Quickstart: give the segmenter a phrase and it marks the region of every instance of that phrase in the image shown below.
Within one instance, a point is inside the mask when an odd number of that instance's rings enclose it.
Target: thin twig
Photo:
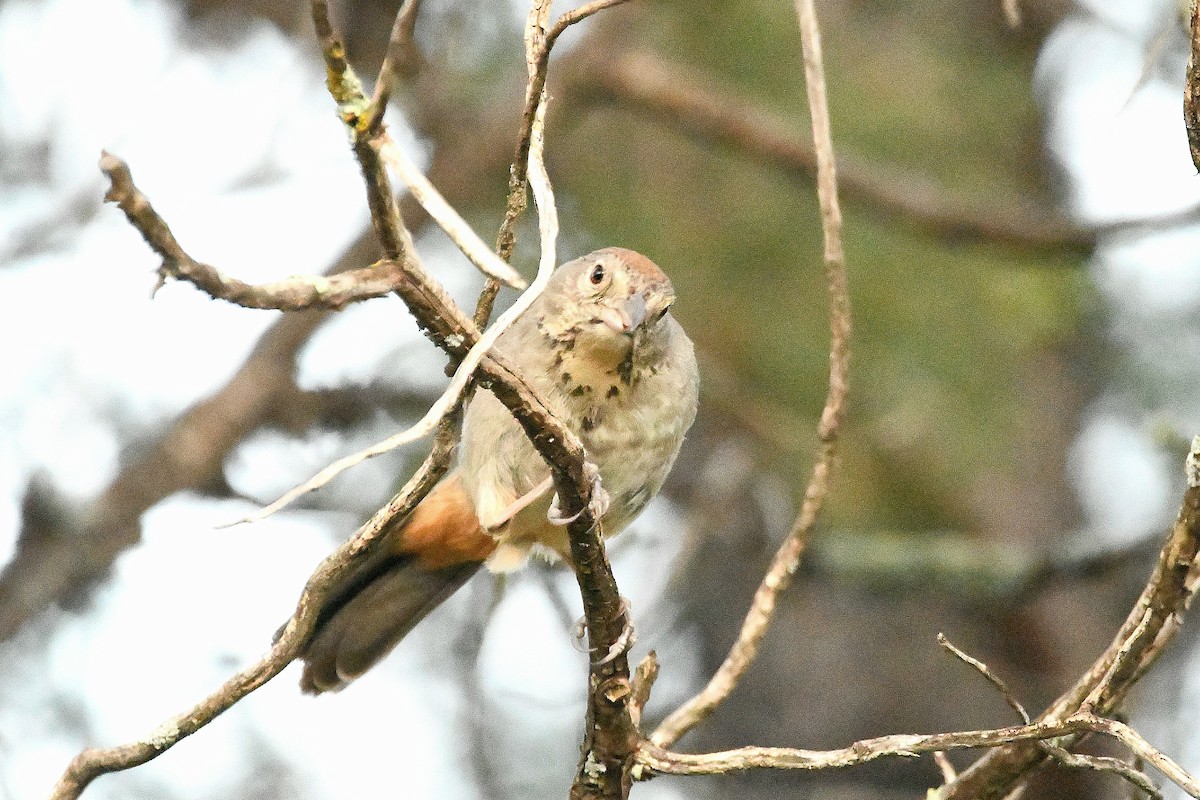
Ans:
[[[515,223],[526,207],[525,189],[531,132],[535,115],[545,87],[550,53],[558,37],[569,27],[606,8],[621,4],[627,0],[595,0],[562,15],[549,30],[545,29],[551,3],[545,3],[544,11],[538,11],[538,21],[526,23],[526,59],[529,78],[526,89],[522,119],[511,169],[506,213],[497,238],[497,251],[506,262],[510,258],[515,246]]]
[[[1042,740],[1040,744],[1055,762],[1066,768],[1089,770],[1114,774],[1125,780],[1134,788],[1155,800],[1162,800],[1163,795],[1146,774],[1140,770],[1116,758],[1104,756],[1097,756],[1074,753],[1047,740]]]
[[[772,619],[779,594],[786,589],[799,562],[808,535],[828,493],[847,393],[851,318],[841,233],[841,217],[837,196],[837,184],[817,21],[811,0],[795,0],[800,24],[808,98],[817,157],[818,189],[824,238],[824,257],[831,307],[830,383],[818,429],[819,449],[800,513],[755,594],[753,603],[731,652],[703,690],[666,718],[650,737],[656,746],[668,747],[710,714],[729,694],[757,655],[759,645]]]
[[[420,59],[415,47],[414,36],[416,22],[422,0],[404,0],[396,16],[384,59],[379,72],[364,125],[369,134],[373,135],[381,130],[382,121],[389,101],[401,72],[412,72]]]
[[[459,364],[450,383],[421,419],[408,428],[364,449],[336,460],[305,481],[289,490],[276,500],[251,514],[230,524],[259,521],[274,514],[301,496],[322,487],[347,470],[369,459],[388,452],[432,434],[446,417],[461,403],[467,386],[480,362],[498,339],[533,302],[549,282],[554,266],[554,251],[551,247],[548,263],[544,255],[535,281],[517,300],[471,347]]]
[[[389,137],[381,138],[379,145],[379,156],[395,170],[414,197],[467,258],[485,275],[518,289],[524,289],[528,284],[511,266],[493,252],[470,226],[449,204],[403,151]]]
[[[1039,741],[1040,746],[1057,762],[1066,767],[1116,773],[1133,786],[1159,800],[1162,796],[1147,776],[1139,770],[1115,758],[1076,754],[1048,739]],[[1030,724],[1030,717],[1024,707],[1001,678],[993,673],[985,663],[971,656],[949,641],[944,634],[938,633],[937,640],[942,647],[978,672],[996,688],[1025,724]],[[1090,713],[1090,709],[1085,703],[1081,713]],[[945,782],[953,780],[954,775]]]
[[[937,640],[938,644],[959,659],[977,671],[998,690],[1008,705],[1015,710],[1022,721],[1027,724],[1030,722],[1030,717],[1025,708],[1010,690],[1005,682],[993,673],[985,663],[971,656],[956,646],[943,633],[937,633]]]

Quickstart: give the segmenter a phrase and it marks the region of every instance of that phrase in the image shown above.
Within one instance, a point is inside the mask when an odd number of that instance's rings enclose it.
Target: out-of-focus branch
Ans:
[[[295,391],[292,375],[296,355],[331,311],[317,309],[284,315],[263,334],[248,358],[222,389],[184,412],[161,438],[140,451],[70,527],[18,542],[17,552],[0,576],[0,640],[12,636],[25,622],[51,605],[85,589],[105,575],[119,554],[140,540],[140,516],[156,503],[180,490],[211,485],[219,479],[222,463],[231,450],[256,428],[268,421],[281,402]],[[330,273],[344,271],[349,264],[369,262],[374,251],[362,241],[351,248]]]
[[[804,58],[806,83],[817,157],[818,194],[824,239],[824,257],[831,309],[830,381],[825,404],[818,427],[818,451],[801,510],[755,594],[753,602],[730,653],[702,691],[667,717],[650,737],[654,745],[667,748],[704,719],[730,694],[755,658],[761,642],[772,619],[779,594],[786,589],[798,565],[807,538],[828,493],[848,388],[849,352],[851,317],[842,239],[842,224],[818,27],[811,0],[796,0]]]
[[[585,101],[614,103],[646,115],[703,143],[720,145],[809,181],[816,172],[818,156],[814,146],[795,137],[787,124],[774,115],[737,97],[737,92],[699,85],[695,75],[670,66],[654,55],[605,50],[601,53],[591,53],[577,61],[570,73],[570,90]],[[983,206],[940,185],[928,177],[841,153],[838,166],[839,188],[847,198],[881,210],[935,236],[956,240],[976,240],[1024,250],[1091,250],[1095,234],[1064,220],[1056,209],[1031,204],[1011,207]]]
[[[1157,659],[1176,633],[1196,588],[1194,566],[1200,546],[1200,436],[1193,440],[1186,466],[1187,487],[1177,519],[1144,590],[1111,644],[1074,685],[1039,717],[1039,722],[1055,722],[1083,712],[1105,715],[1115,711],[1129,690]],[[1020,742],[992,750],[942,789],[944,800],[998,800],[1006,796],[1034,768],[1046,758],[1044,750],[1035,744]]]

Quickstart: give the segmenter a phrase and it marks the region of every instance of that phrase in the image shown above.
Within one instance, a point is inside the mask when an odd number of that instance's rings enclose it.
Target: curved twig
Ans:
[[[1110,645],[1081,677],[1038,718],[1043,721],[1062,719],[1084,710],[1102,714],[1113,713],[1129,690],[1159,657],[1178,631],[1182,616],[1196,588],[1190,574],[1200,552],[1200,439],[1199,435],[1193,440],[1185,468],[1187,486],[1178,516],[1148,581],[1140,596]],[[943,788],[944,800],[998,800],[1004,797],[1046,756],[1038,745],[1019,742],[990,751]]]
[[[757,590],[738,637],[724,662],[702,691],[668,716],[650,736],[654,745],[667,748],[710,714],[730,693],[754,659],[773,616],[779,593],[786,589],[799,562],[808,535],[827,496],[847,393],[851,318],[841,233],[841,218],[817,22],[811,0],[795,0],[800,23],[808,97],[817,154],[818,188],[824,238],[824,256],[831,306],[830,384],[818,429],[819,447],[813,472],[807,487],[801,511]]]

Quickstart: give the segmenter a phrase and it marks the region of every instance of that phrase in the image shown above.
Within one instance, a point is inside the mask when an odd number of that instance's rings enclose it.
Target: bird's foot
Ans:
[[[627,598],[620,597],[620,614],[623,621],[623,628],[621,633],[602,659],[593,662],[594,666],[602,666],[611,662],[620,656],[628,653],[636,641],[636,633],[630,620],[630,604]]]
[[[587,508],[590,512],[594,520],[599,521],[607,511],[610,505],[610,496],[602,485],[599,471],[597,467],[589,461],[585,461],[584,466],[585,476],[589,482],[591,489],[589,502]],[[584,512],[582,508],[573,515],[568,516],[561,510],[559,496],[555,493],[547,517],[551,524],[558,526],[565,526],[577,520]]]

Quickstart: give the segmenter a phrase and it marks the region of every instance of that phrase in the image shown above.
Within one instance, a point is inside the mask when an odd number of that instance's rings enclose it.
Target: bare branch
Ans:
[[[667,748],[706,717],[728,696],[754,659],[773,616],[779,593],[786,589],[799,562],[808,535],[828,493],[848,387],[849,346],[851,321],[847,281],[841,237],[841,218],[817,21],[811,0],[796,0],[803,48],[807,90],[817,157],[818,189],[824,238],[824,257],[831,307],[830,384],[818,429],[819,449],[800,513],[755,594],[753,603],[730,653],[703,690],[666,718],[650,738],[656,746]]]
[[[422,0],[404,0],[397,13],[389,40],[387,50],[377,78],[369,112],[364,122],[365,129],[373,134],[380,130],[386,109],[397,80],[403,74],[414,74],[420,63],[420,56],[416,49],[414,38],[415,25]]]
[[[956,646],[944,634],[940,633],[936,636],[938,644],[959,659],[977,671],[997,689],[1010,707],[1014,709],[1022,721],[1027,724],[1030,722],[1030,717],[1025,708],[1012,693],[1005,682],[993,673],[985,663],[971,656]]]
[[[337,310],[351,303],[386,295],[394,291],[403,274],[387,262],[328,276],[298,276],[270,283],[253,285],[225,275],[212,266],[194,261],[179,244],[165,222],[134,183],[128,166],[121,158],[102,151],[99,167],[112,181],[104,200],[116,203],[146,242],[164,260],[159,269],[160,285],[170,278],[189,282],[213,297],[248,308],[282,310],[300,310],[317,307]]]
[[[19,541],[17,553],[0,575],[0,640],[10,637],[30,618],[65,596],[75,594],[104,577],[119,554],[140,540],[142,514],[161,500],[182,489],[202,487],[219,482],[224,458],[252,431],[271,420],[296,391],[292,376],[296,356],[315,330],[333,312],[320,308],[284,315],[265,331],[243,364],[222,388],[183,412],[158,439],[137,454],[83,512],[73,527],[47,533],[34,541]],[[348,265],[366,262],[378,252],[361,240],[347,250],[327,275],[347,270]]]
[[[1045,721],[997,729],[931,734],[897,734],[860,740],[847,747],[826,751],[818,751],[789,748],[751,747],[706,754],[689,754],[670,752],[649,743],[644,744],[636,756],[640,768],[634,776],[642,780],[656,774],[696,775],[701,774],[721,774],[754,768],[814,770],[856,766],[882,758],[916,756],[922,753],[997,746],[1015,742],[1027,743],[1036,748],[1038,741],[1090,732],[1105,734],[1117,739],[1158,769],[1192,797],[1200,798],[1200,782],[1122,723],[1083,712],[1057,721]]]
[[[550,4],[544,4],[544,10],[540,10],[536,2],[526,32],[526,57],[529,79],[526,89],[524,109],[514,157],[511,167],[506,215],[498,235],[497,250],[502,259],[509,260],[515,245],[515,223],[526,207],[525,189],[531,133],[535,115],[545,88],[550,53],[558,37],[569,27],[606,8],[621,4],[627,0],[595,0],[562,15],[548,31],[546,27]]]
[[[407,514],[444,472],[453,439],[450,426],[444,426],[434,453],[402,493],[316,571],[301,599],[299,610],[265,659],[231,679],[226,685],[187,713],[171,720],[146,739],[120,747],[86,750],[73,761],[56,789],[55,798],[75,798],[96,776],[145,763],[197,730],[280,671],[298,652],[315,624],[315,614],[331,584],[390,525]],[[446,295],[443,289],[422,270],[412,251],[410,234],[404,229],[386,175],[370,141],[355,139],[355,151],[362,167],[376,231],[395,266],[407,274],[398,291],[439,345],[461,358],[479,339],[479,332]],[[581,444],[573,433],[564,428],[526,384],[497,355],[488,354],[480,366],[497,397],[512,409],[533,443],[546,458],[560,487],[566,512],[572,512],[574,503],[583,503],[580,515],[571,525],[572,537],[593,538],[592,547],[601,547],[595,531],[596,520],[587,502],[598,482],[594,469],[587,469]],[[324,3],[313,0],[313,14],[325,52],[331,90],[343,112],[361,105],[362,97],[330,25]],[[346,118],[351,127],[357,117]]]
[[[1126,780],[1138,789],[1154,798],[1161,798],[1161,794],[1145,774],[1118,759],[1073,753],[1049,740],[1040,740],[1039,744],[1051,758],[1065,767],[1115,773]],[[969,655],[949,641],[943,634],[939,633],[937,639],[939,645],[977,671],[996,688],[1025,724],[1030,724],[1030,718],[1025,708],[1013,694],[1003,680],[993,673],[985,663]],[[950,774],[945,783],[952,781],[956,776]]]
[[[767,165],[807,179],[816,172],[817,154],[813,146],[793,136],[787,124],[776,116],[737,97],[737,92],[701,88],[692,76],[663,63],[660,57],[607,50],[584,59],[571,73],[571,87],[587,99],[615,102],[644,114],[684,134],[707,143],[729,147]],[[923,175],[853,157],[843,152],[839,154],[839,187],[847,198],[881,210],[929,234],[956,241],[977,240],[1022,250],[1056,250],[1089,251],[1094,244],[1094,234],[1064,220],[1056,209],[1032,203],[1010,207],[982,206]],[[1116,231],[1135,223],[1118,223],[1104,228]]]
[[[525,288],[528,284],[511,266],[495,254],[474,231],[446,201],[427,178],[384,132],[377,137],[380,157],[397,172],[415,198],[467,258],[488,277],[519,289]]]

